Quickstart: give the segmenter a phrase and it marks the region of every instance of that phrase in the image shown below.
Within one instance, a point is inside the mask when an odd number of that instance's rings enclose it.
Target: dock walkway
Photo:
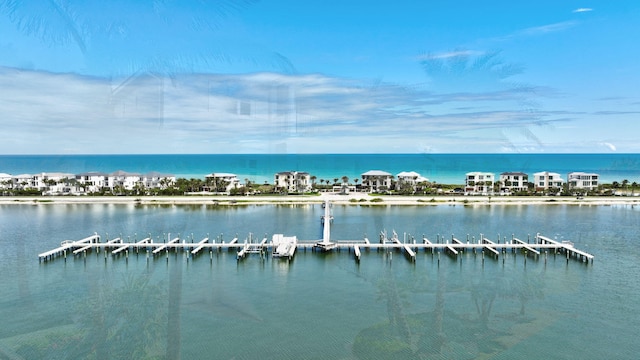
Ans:
[[[237,236],[228,243],[211,241],[208,236],[196,243],[180,242],[180,237],[176,237],[164,243],[154,243],[150,233],[149,237],[137,242],[125,242],[119,237],[100,244],[100,236],[96,234],[76,241],[64,240],[59,247],[39,254],[39,260],[49,261],[62,254],[66,257],[68,251],[74,254],[85,253],[90,250],[104,248],[105,254],[111,249],[112,256],[129,249],[141,249],[152,250],[153,254],[178,250],[189,251],[193,256],[204,250],[236,249],[238,260],[251,253],[263,254],[270,250],[274,258],[292,259],[297,248],[327,251],[344,249],[349,250],[353,249],[356,260],[361,260],[361,250],[382,249],[403,251],[411,261],[415,261],[417,250],[431,251],[432,254],[446,251],[456,256],[463,250],[487,250],[498,258],[503,250],[524,250],[528,253],[539,255],[541,250],[551,250],[567,254],[567,261],[571,257],[587,263],[594,260],[593,255],[574,247],[573,243],[566,241],[560,242],[536,233],[535,244],[530,244],[514,237],[511,242],[494,242],[480,234],[479,241],[470,242],[467,234],[467,243],[463,243],[452,235],[450,243],[438,234],[436,242],[432,242],[423,234],[422,243],[416,243],[415,238],[405,235],[405,242],[400,241],[397,234],[394,230],[390,239],[385,231],[380,232],[379,243],[372,243],[366,236],[361,240],[332,240],[330,231],[333,218],[330,201],[325,201],[322,219],[322,240],[300,240],[295,236],[284,236],[284,234],[274,234],[269,242],[266,236],[257,244],[252,241],[251,236],[243,243],[239,243]],[[406,239],[413,239],[410,244],[406,244]]]

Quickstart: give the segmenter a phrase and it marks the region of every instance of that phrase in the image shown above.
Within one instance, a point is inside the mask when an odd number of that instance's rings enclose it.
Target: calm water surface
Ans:
[[[234,207],[34,204],[0,206],[0,320],[0,358],[111,359],[115,358],[320,359],[471,359],[480,358],[633,359],[640,349],[636,337],[640,324],[640,260],[638,206],[454,206],[378,207],[334,206],[333,239],[376,239],[381,229],[419,238],[480,236],[525,238],[538,232],[559,240],[571,239],[577,247],[597,256],[594,263],[588,265],[559,256],[536,259],[510,253],[498,260],[468,252],[457,258],[420,251],[415,263],[408,262],[400,253],[364,252],[359,265],[347,251],[325,254],[299,251],[292,262],[262,259],[254,254],[237,263],[234,252],[205,253],[191,260],[181,252],[146,260],[146,254],[113,257],[95,253],[39,264],[37,254],[56,247],[64,239],[80,239],[97,231],[104,239],[119,236],[138,240],[151,234],[157,242],[170,235],[200,239],[207,236],[244,239],[251,232],[255,239],[281,232],[304,240],[321,238],[320,205],[292,206],[263,205]]]

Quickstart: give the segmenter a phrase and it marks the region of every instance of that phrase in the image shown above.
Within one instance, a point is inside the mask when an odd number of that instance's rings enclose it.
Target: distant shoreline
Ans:
[[[422,206],[455,205],[463,206],[484,205],[498,206],[525,205],[640,205],[640,197],[604,196],[595,196],[582,198],[557,196],[423,196],[371,195],[364,193],[356,193],[345,195],[330,193],[323,193],[319,195],[252,196],[215,196],[211,195],[197,196],[52,196],[0,197],[0,205],[15,205],[80,204],[129,204],[152,205],[216,205],[223,206],[285,204],[320,204],[327,200],[339,205],[369,206],[402,205]]]

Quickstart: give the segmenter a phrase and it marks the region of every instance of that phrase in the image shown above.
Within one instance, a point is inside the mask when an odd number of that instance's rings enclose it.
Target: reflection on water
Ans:
[[[537,258],[509,252],[497,260],[472,250],[455,256],[419,251],[415,263],[406,260],[401,252],[363,251],[359,264],[350,252],[319,253],[299,250],[291,262],[251,255],[238,263],[234,251],[205,252],[193,258],[181,251],[147,259],[146,253],[112,257],[101,252],[39,264],[36,254],[55,246],[63,239],[78,239],[96,231],[141,238],[140,233],[165,238],[168,233],[194,234],[196,240],[209,233],[229,239],[233,233],[285,233],[312,240],[319,232],[322,207],[256,206],[239,207],[100,205],[16,205],[0,207],[0,270],[3,275],[0,296],[0,358],[110,359],[115,358],[286,358],[367,359],[412,358],[428,359],[609,357],[632,358],[635,353],[634,329],[640,328],[638,318],[629,315],[640,311],[634,295],[640,292],[640,279],[624,275],[640,271],[635,209],[624,207],[491,207],[468,209],[461,207],[334,207],[333,238],[357,238],[389,229],[436,238],[436,234],[515,234],[522,239],[535,232],[572,239],[577,246],[597,255],[595,263],[588,265],[551,254]]]

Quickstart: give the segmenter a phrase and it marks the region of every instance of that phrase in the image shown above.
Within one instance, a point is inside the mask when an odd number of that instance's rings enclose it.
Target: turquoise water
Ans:
[[[536,259],[513,253],[499,260],[468,252],[457,258],[420,251],[414,264],[405,259],[401,253],[364,252],[359,264],[345,251],[325,254],[299,251],[292,262],[250,256],[238,263],[233,252],[206,253],[189,260],[182,252],[147,259],[145,254],[113,257],[98,253],[39,263],[36,254],[57,247],[62,240],[83,238],[96,231],[105,238],[119,236],[140,239],[150,233],[155,238],[178,235],[198,240],[208,235],[229,240],[237,233],[242,240],[251,232],[257,238],[279,232],[309,240],[321,238],[321,205],[257,205],[237,207],[33,204],[0,206],[0,272],[2,276],[0,299],[0,357],[79,359],[121,358],[246,359],[473,359],[478,358],[637,359],[640,304],[640,254],[637,206],[580,206],[558,205],[536,206],[334,206],[333,239],[375,238],[380,230],[395,230],[402,236],[455,237],[479,236],[480,232],[493,239],[513,234],[522,239],[537,232],[562,240],[572,240],[576,247],[596,255],[593,265],[558,256]]]
[[[640,154],[424,154],[251,154],[229,155],[56,155],[0,156],[0,172],[16,175],[25,173],[56,172],[81,173],[90,171],[113,172],[117,170],[140,172],[158,171],[186,178],[201,178],[213,172],[235,173],[243,182],[245,178],[255,182],[273,181],[273,175],[277,172],[293,170],[304,171],[316,176],[318,181],[322,179],[329,180],[346,176],[352,179],[359,178],[362,173],[374,169],[387,171],[395,175],[402,171],[415,171],[433,181],[441,183],[463,184],[466,172],[481,171],[498,173],[512,171],[520,171],[531,175],[536,172],[547,171],[559,173],[566,179],[566,173],[576,171],[600,173],[602,181],[609,182],[626,180],[640,182]]]

